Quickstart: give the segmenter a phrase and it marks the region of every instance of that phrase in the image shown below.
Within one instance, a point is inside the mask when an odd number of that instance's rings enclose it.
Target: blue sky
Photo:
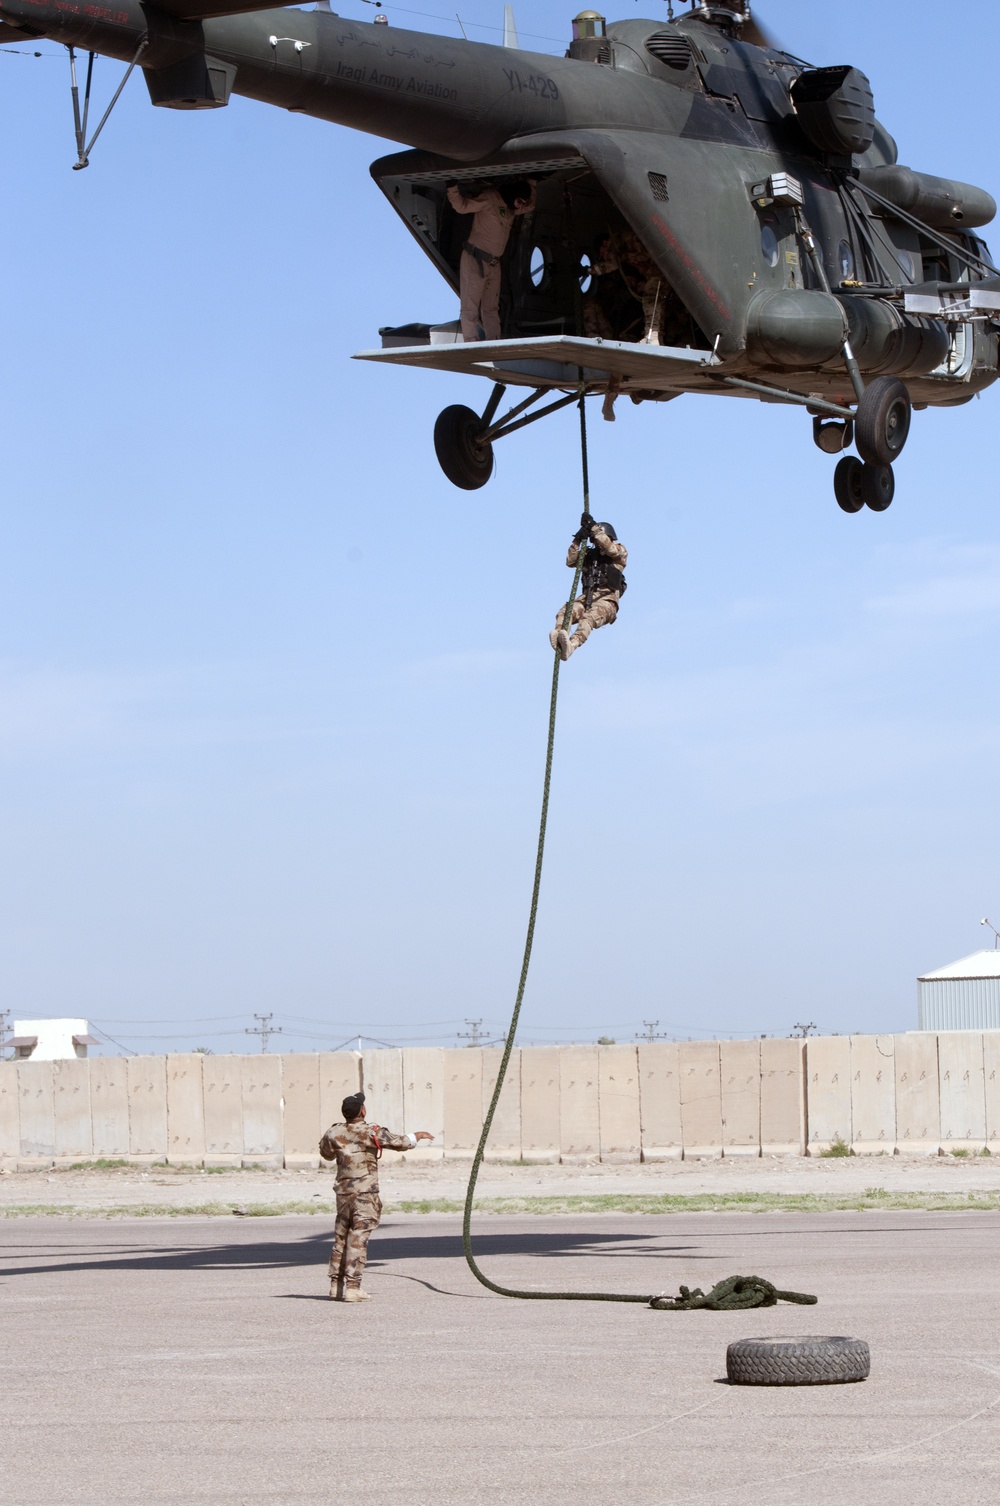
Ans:
[[[496,479],[478,494],[456,492],[438,472],[429,436],[446,403],[485,401],[485,383],[350,363],[384,324],[455,316],[454,299],[384,202],[366,170],[386,143],[240,99],[208,116],[151,109],[141,78],[132,79],[85,172],[75,173],[65,52],[42,43],[43,58],[2,54],[4,461],[0,580],[0,1005],[15,1016],[86,1015],[131,1049],[244,1048],[252,1013],[274,1011],[284,1049],[331,1046],[357,1030],[385,1040],[450,1041],[467,1017],[502,1028],[516,983],[530,884],[551,662],[546,632],[569,579],[562,558],[580,509],[576,419],[568,412],[500,444]],[[612,519],[630,551],[629,592],[617,625],[595,636],[564,672],[548,866],[522,1040],[630,1038],[650,1019],[674,1035],[786,1033],[800,1020],[830,1031],[901,1031],[916,1026],[916,976],[985,944],[980,915],[1000,920],[996,799],[1000,550],[994,458],[998,393],[961,409],[917,415],[887,514],[841,515],[805,416],[752,402],[692,399],[590,417],[594,512]],[[757,10],[788,47],[816,63],[857,62],[907,165],[1000,190],[995,151],[996,0],[967,0],[958,23],[927,0],[775,0]],[[567,37],[574,7],[545,2],[516,9],[522,36]],[[493,40],[503,6],[478,0],[460,10],[470,35]],[[458,24],[385,7],[401,24],[456,33]],[[107,99],[120,70],[100,62],[95,89]],[[653,3],[610,11],[610,17],[664,13]],[[341,14],[370,19],[361,0],[339,0]]]

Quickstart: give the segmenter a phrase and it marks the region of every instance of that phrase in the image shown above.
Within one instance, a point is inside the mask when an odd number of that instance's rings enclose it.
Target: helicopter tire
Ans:
[[[434,446],[438,461],[446,477],[458,488],[471,491],[481,488],[490,480],[494,467],[493,446],[481,438],[484,428],[481,418],[472,410],[462,405],[453,405],[444,409],[437,418],[434,429]]]
[[[837,503],[845,513],[858,513],[864,507],[866,499],[863,489],[863,474],[866,468],[856,456],[848,455],[839,460],[834,473],[834,487]]]
[[[873,379],[865,389],[857,405],[855,424],[857,449],[863,460],[873,465],[890,466],[902,452],[908,435],[912,411],[911,401],[905,385],[895,377],[880,376]]]
[[[890,466],[866,464],[862,467],[861,488],[865,505],[870,509],[877,512],[885,511],[893,500],[895,485],[893,472]]]

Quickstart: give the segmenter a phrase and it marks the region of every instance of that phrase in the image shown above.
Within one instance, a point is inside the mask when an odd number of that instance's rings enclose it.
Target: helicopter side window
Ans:
[[[779,244],[777,235],[773,224],[766,222],[761,226],[761,249],[765,262],[769,267],[774,268],[778,265],[779,257]]]

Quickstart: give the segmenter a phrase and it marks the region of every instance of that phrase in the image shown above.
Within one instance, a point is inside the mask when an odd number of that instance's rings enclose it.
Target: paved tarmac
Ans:
[[[372,1242],[371,1303],[347,1307],[325,1299],[326,1234],[315,1219],[20,1219],[4,1221],[0,1272],[5,1506],[316,1506],[574,1506],[626,1502],[631,1506],[994,1506],[1000,1489],[1000,1306],[996,1298],[1000,1216],[992,1212],[482,1218],[479,1250],[492,1275],[528,1287],[660,1291],[751,1272],[820,1296],[820,1305],[734,1314],[655,1312],[638,1305],[522,1302],[496,1297],[477,1285],[462,1262],[457,1219],[393,1215]],[[845,1333],[870,1340],[873,1374],[865,1384],[809,1388],[741,1388],[725,1384],[725,1345],[739,1335]]]

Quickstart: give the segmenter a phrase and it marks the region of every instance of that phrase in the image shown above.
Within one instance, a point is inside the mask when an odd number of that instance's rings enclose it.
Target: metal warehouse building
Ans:
[[[980,951],[918,978],[918,1029],[928,1031],[1000,1029],[1000,949]]]

